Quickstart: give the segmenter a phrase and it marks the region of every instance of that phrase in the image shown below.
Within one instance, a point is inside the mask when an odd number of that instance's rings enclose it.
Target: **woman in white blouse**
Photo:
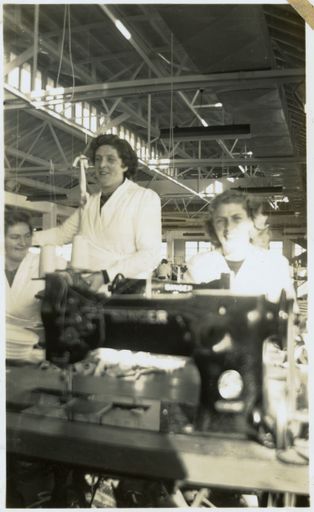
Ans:
[[[229,283],[229,287],[234,293],[257,294],[265,294],[269,300],[276,302],[279,298],[282,290],[286,292],[288,298],[295,298],[294,290],[287,259],[279,254],[275,254],[266,249],[253,245],[252,241],[256,236],[256,231],[266,229],[265,221],[266,217],[262,213],[262,205],[261,201],[237,190],[227,190],[213,199],[210,205],[208,219],[206,225],[210,240],[216,249],[212,251],[196,255],[188,263],[188,279],[198,283],[209,283],[227,276]]]
[[[8,359],[30,360],[43,358],[43,350],[33,350],[39,339],[37,329],[41,322],[40,307],[40,302],[35,295],[44,288],[44,280],[39,280],[39,254],[34,254],[29,251],[32,239],[32,225],[28,214],[21,211],[5,212],[5,289],[6,311],[6,355]]]

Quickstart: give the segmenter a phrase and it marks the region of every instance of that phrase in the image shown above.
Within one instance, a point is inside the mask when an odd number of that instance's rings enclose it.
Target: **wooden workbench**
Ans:
[[[72,464],[111,475],[124,476],[136,476],[155,479],[175,480],[195,485],[206,486],[218,486],[250,490],[263,490],[301,494],[309,494],[308,466],[285,464],[277,459],[275,450],[268,449],[253,441],[210,434],[172,434],[71,421],[55,418],[25,414],[19,410],[22,391],[25,400],[32,387],[45,384],[51,388],[53,382],[58,386],[56,377],[38,370],[27,368],[7,368],[7,401],[10,405],[7,414],[7,449],[9,453]],[[89,382],[90,388],[93,381],[84,378],[84,382]]]

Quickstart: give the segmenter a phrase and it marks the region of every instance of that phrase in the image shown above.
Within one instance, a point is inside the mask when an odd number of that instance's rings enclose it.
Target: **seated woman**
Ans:
[[[163,280],[167,280],[171,279],[171,271],[172,271],[170,262],[167,259],[163,258],[157,268],[157,278]]]
[[[214,251],[198,254],[188,262],[188,271],[186,279],[198,283],[208,283],[218,280],[225,283],[222,287],[229,288],[235,293],[242,293],[256,295],[265,294],[270,301],[277,302],[280,297],[281,291],[285,290],[288,298],[295,298],[294,290],[287,259],[279,254],[275,254],[266,249],[253,244],[252,240],[256,239],[256,232],[268,228],[265,224],[266,217],[262,213],[262,205],[261,201],[237,190],[227,190],[214,198],[210,205],[209,215],[206,225],[210,240],[216,248]]]
[[[36,280],[39,276],[39,254],[34,254],[29,251],[32,241],[32,235],[33,229],[29,215],[21,211],[10,211],[5,213],[5,272],[6,278],[5,283],[6,315],[6,357],[9,359],[35,361],[43,359],[43,350],[33,350],[39,339],[38,329],[41,325],[40,302],[35,295],[44,288],[44,280]],[[61,257],[57,266],[64,268],[66,263]]]

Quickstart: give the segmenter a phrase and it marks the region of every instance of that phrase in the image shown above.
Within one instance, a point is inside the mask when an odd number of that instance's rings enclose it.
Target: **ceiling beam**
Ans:
[[[32,140],[31,144],[26,153],[28,155],[30,155],[33,149],[37,144],[45,129],[47,125],[47,123],[45,122],[41,125],[40,129],[35,138],[32,138]],[[20,163],[20,167],[22,166],[26,158],[25,156]],[[20,140],[17,141],[20,147]]]
[[[18,149],[6,146],[5,149],[5,153],[16,158],[19,158],[40,166],[46,166],[48,171],[50,167],[51,163],[47,160],[31,155],[23,151],[19,150]],[[55,170],[64,170],[65,165],[55,164],[54,165]]]
[[[46,41],[43,36],[40,43],[42,48],[48,50],[48,52],[55,56],[55,57],[59,62],[60,54],[60,48],[55,44],[50,41]],[[92,76],[81,67],[76,66],[76,71],[79,75],[81,80],[89,84],[94,84],[95,81]],[[27,35],[33,41],[33,31],[31,30],[23,24],[19,24],[19,30],[22,30],[24,35]],[[129,114],[139,120],[140,117],[136,111],[127,105],[123,102],[121,102],[121,106],[125,111],[124,107],[126,107]],[[4,12],[4,16],[7,22],[11,23],[14,27],[16,24],[16,19],[5,10]],[[68,71],[72,72],[72,64],[70,60],[65,56],[63,56],[62,64],[68,67]],[[147,120],[141,117],[141,122],[143,123],[143,126],[147,127]],[[63,122],[68,122],[65,118]],[[78,97],[75,101],[79,101]],[[76,88],[71,88],[72,91]],[[119,94],[115,96],[122,96]],[[89,134],[92,136],[94,134]]]
[[[143,166],[147,169],[147,171],[153,174],[156,174],[169,181],[173,183],[179,187],[184,189],[184,190],[189,192],[192,195],[197,197],[206,203],[209,203],[208,199],[204,197],[199,193],[193,189],[192,189],[186,185],[181,181],[179,181],[176,179],[168,175],[156,168],[152,167],[147,167],[146,163],[143,161],[139,159],[139,164]]]
[[[146,165],[155,167],[159,169],[167,169],[171,164],[171,167],[203,167],[212,166],[219,167],[245,165],[293,165],[306,163],[306,157],[301,156],[299,157],[275,157],[253,158],[240,158],[236,157],[231,159],[221,158],[193,159],[171,159],[171,162],[164,162],[162,160],[147,160]]]
[[[14,171],[14,178],[17,173],[19,177],[47,177],[48,170],[46,165],[45,167],[37,167],[9,168],[5,167],[5,172],[7,173],[11,171],[13,173]],[[65,169],[61,170],[57,170],[55,173],[55,176],[69,176],[69,169]],[[79,172],[74,168],[71,172],[71,177],[79,177]],[[9,177],[13,178],[13,175]]]
[[[86,57],[87,58],[80,59],[76,62],[80,65],[94,64],[96,63],[109,62],[114,61],[117,59],[125,58],[128,59],[132,56],[132,49],[128,50],[130,51],[120,52],[111,52],[105,53],[102,55]]]
[[[23,32],[23,36],[27,35],[32,43],[34,36],[33,31],[24,24],[20,23],[17,25],[15,17],[10,14],[8,10],[4,10],[4,21],[13,27],[18,25],[18,30]],[[40,45],[42,49],[46,50],[52,55],[56,58],[57,62],[59,62],[60,56],[60,48],[54,42],[48,41],[43,37],[41,37]],[[71,60],[64,55],[63,54],[62,64],[67,67],[70,72],[72,72],[72,67]],[[90,74],[80,69],[81,78],[87,82],[91,82],[91,78]]]
[[[45,201],[40,201],[36,202],[28,201],[26,196],[5,191],[4,195],[4,199],[5,205],[10,206],[26,209],[26,210],[39,212],[44,213],[51,213],[51,202]],[[57,214],[63,217],[68,217],[76,210],[70,207],[57,204],[56,206]]]
[[[34,189],[39,190],[46,191],[51,193],[51,199],[52,201],[55,193],[60,194],[64,194],[68,195],[70,191],[67,188],[59,187],[54,184],[45,183],[40,181],[28,178],[23,177],[19,177],[18,173],[6,173],[5,179],[11,179],[20,184]],[[47,171],[45,175],[47,176]]]
[[[94,133],[62,116],[56,112],[50,109],[43,107],[38,107],[33,103],[21,92],[7,84],[4,84],[4,89],[11,95],[15,96],[21,104],[22,108],[25,108],[32,116],[37,118],[43,121],[48,121],[54,126],[59,129],[75,137],[84,141],[86,140],[86,137],[93,137]],[[4,107],[4,111],[7,109]]]
[[[34,53],[34,46],[32,46],[27,49],[21,54],[11,61],[5,64],[4,69],[4,76],[5,76],[11,71],[15,68],[20,66],[32,58]]]
[[[96,22],[83,24],[81,23],[76,25],[72,25],[71,28],[71,32],[72,34],[77,32],[81,35],[83,31],[87,31],[97,29],[103,29],[104,25],[103,21],[100,21]],[[42,36],[49,38],[57,37],[61,37],[62,32],[62,28],[61,25],[59,30],[55,30],[48,32],[42,33]]]
[[[62,146],[56,133],[54,128],[51,123],[48,123],[49,128],[54,140],[56,144],[60,154],[66,166],[69,167],[69,165],[70,165],[66,156],[63,150]]]
[[[92,99],[145,94],[150,93],[168,92],[171,90],[179,91],[181,89],[197,89],[208,86],[215,87],[233,84],[241,84],[246,83],[246,87],[252,89],[253,87],[260,89],[265,87],[265,82],[269,85],[278,85],[278,83],[293,82],[301,82],[305,77],[305,70],[302,68],[287,69],[263,70],[240,72],[221,73],[215,74],[189,75],[172,77],[171,76],[154,78],[98,83],[99,84],[90,83],[87,85],[65,88],[61,87],[28,95],[28,99],[46,102],[51,105],[61,100],[71,101],[71,98],[74,94],[74,101],[78,101]],[[58,99],[50,99],[55,95]]]

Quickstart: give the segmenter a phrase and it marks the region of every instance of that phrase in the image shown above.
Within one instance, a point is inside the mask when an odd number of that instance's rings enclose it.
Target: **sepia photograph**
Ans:
[[[309,238],[308,191],[313,184],[306,141],[314,120],[311,110],[309,42],[314,30],[314,6],[307,0],[264,2],[121,2],[94,3],[2,2],[3,190],[3,370],[4,376],[3,509],[48,508],[311,508],[309,394],[310,329],[309,306]]]

